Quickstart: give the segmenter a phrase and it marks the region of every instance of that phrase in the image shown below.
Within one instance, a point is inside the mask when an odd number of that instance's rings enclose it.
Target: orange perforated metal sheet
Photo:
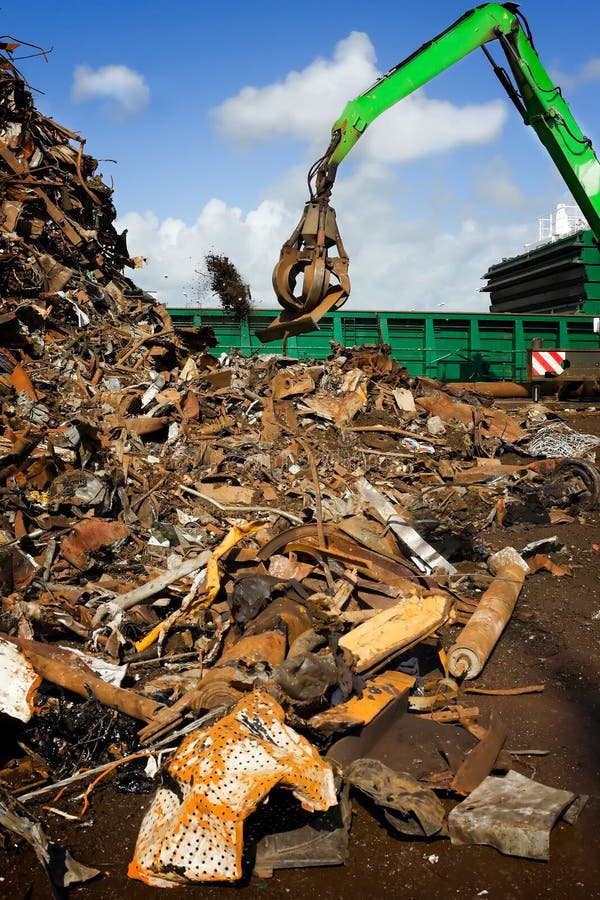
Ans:
[[[209,729],[193,733],[187,737],[168,765],[163,785],[158,791],[141,825],[133,859],[129,867],[129,876],[154,886],[166,886],[199,881],[232,881],[240,878],[243,837],[243,822],[275,785],[289,788],[307,810],[325,810],[337,803],[332,769],[309,742],[285,725],[283,711],[277,702],[263,691],[256,691],[242,699],[230,713]]]

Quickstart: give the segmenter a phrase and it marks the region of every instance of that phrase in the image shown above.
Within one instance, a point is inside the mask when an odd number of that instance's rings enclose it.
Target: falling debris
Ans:
[[[237,319],[247,318],[253,307],[249,284],[245,283],[234,264],[227,256],[210,252],[205,258],[209,288],[216,295],[223,309],[234,314]]]

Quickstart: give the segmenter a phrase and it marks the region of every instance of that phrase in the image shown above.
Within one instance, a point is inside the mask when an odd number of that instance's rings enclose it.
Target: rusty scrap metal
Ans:
[[[493,582],[483,595],[476,610],[462,632],[460,636],[448,652],[448,664],[450,672],[457,678],[473,679],[481,672],[508,621],[513,611],[529,568],[527,564],[513,548],[506,548],[493,557],[488,563],[495,577]]]
[[[349,296],[350,284],[348,273],[348,259],[336,222],[335,211],[324,198],[306,203],[301,219],[291,235],[281,248],[280,257],[273,271],[273,287],[278,300],[285,312],[267,328],[257,332],[259,339],[265,342],[315,329],[318,322],[327,311],[341,308]],[[298,278],[302,281],[300,295],[295,294]],[[337,257],[329,254],[333,247],[337,252]]]
[[[266,692],[314,747],[342,762],[370,755],[436,789],[448,790],[474,740],[487,734],[473,710],[461,710],[457,684],[439,676],[450,623],[467,625],[455,643],[465,647],[488,603],[479,588],[517,595],[522,570],[508,581],[486,574],[487,530],[509,529],[512,513],[532,508],[553,523],[586,516],[598,502],[600,475],[591,461],[530,458],[527,441],[540,422],[499,411],[484,393],[410,377],[385,344],[340,348],[318,365],[276,357],[213,356],[210,328],[175,329],[166,310],[122,273],[138,265],[115,228],[112,198],[81,138],[37,112],[27,86],[0,52],[0,244],[0,648],[11,647],[31,663],[31,678],[17,672],[22,694],[2,693],[0,699],[23,739],[3,768],[15,793],[42,782],[76,785],[83,764],[93,770],[139,756],[141,746],[164,734],[179,739],[198,709],[214,708],[211,721],[222,721],[232,703],[251,711],[258,692]],[[287,260],[286,292],[304,273],[312,320],[344,297],[326,260],[312,271],[298,246]],[[108,684],[87,662],[122,663],[123,686]],[[527,569],[569,574],[564,563],[533,558]],[[0,652],[0,681],[7,684],[15,674],[14,654]],[[303,322],[290,309],[281,316],[281,335]],[[149,819],[147,847],[152,847],[160,817]],[[522,465],[504,463],[504,451],[522,453]],[[416,711],[442,706],[430,721]],[[353,728],[330,746],[336,728]],[[494,642],[479,643],[482,661]],[[527,552],[557,553],[554,544]],[[238,794],[237,774],[225,772]],[[381,672],[365,686],[363,673]]]

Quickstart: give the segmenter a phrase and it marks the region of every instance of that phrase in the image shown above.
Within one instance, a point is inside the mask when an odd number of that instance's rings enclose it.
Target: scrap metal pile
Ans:
[[[25,85],[6,55],[0,68],[0,251],[3,257],[0,317],[0,719],[14,736],[0,758],[0,825],[29,839],[45,867],[51,854],[43,829],[24,804],[66,786],[62,812],[85,816],[92,786],[106,774],[123,789],[156,791],[140,831],[129,874],[151,885],[240,879],[245,866],[264,873],[280,866],[342,864],[348,853],[351,790],[380,806],[390,828],[416,839],[449,836],[454,843],[486,842],[521,855],[547,859],[549,830],[560,814],[575,818],[576,796],[525,779],[503,747],[508,732],[499,720],[482,721],[464,696],[464,685],[482,670],[511,615],[525,579],[542,568],[568,578],[569,568],[548,558],[555,545],[511,548],[510,527],[521,522],[559,524],[584,515],[600,501],[600,476],[592,460],[599,440],[576,434],[535,407],[521,422],[493,406],[491,398],[408,376],[385,347],[338,348],[320,365],[279,357],[212,356],[209,332],[174,330],[165,310],[121,275],[128,258],[123,236],[116,235],[111,197],[78,138],[35,111]],[[243,822],[277,786],[274,796],[298,827],[250,841]],[[492,524],[507,528],[507,548],[490,555],[484,535]],[[67,856],[62,870],[72,882],[94,874]],[[500,831],[493,823],[509,809],[518,825]],[[531,792],[529,820],[517,818],[523,792]],[[549,458],[558,441],[564,455]]]

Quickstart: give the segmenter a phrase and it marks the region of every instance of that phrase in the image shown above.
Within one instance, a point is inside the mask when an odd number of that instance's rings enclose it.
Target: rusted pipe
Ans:
[[[486,393],[495,398],[529,398],[531,395],[529,387],[524,384],[520,384],[513,382],[468,382],[464,383],[456,382],[450,382],[446,386],[453,389],[475,391],[479,393]]]
[[[529,568],[527,564],[512,547],[507,547],[492,556],[488,562],[489,567],[495,578],[482,596],[477,609],[448,653],[448,664],[451,674],[457,678],[473,679],[480,674],[491,654],[493,649],[512,614]]]

